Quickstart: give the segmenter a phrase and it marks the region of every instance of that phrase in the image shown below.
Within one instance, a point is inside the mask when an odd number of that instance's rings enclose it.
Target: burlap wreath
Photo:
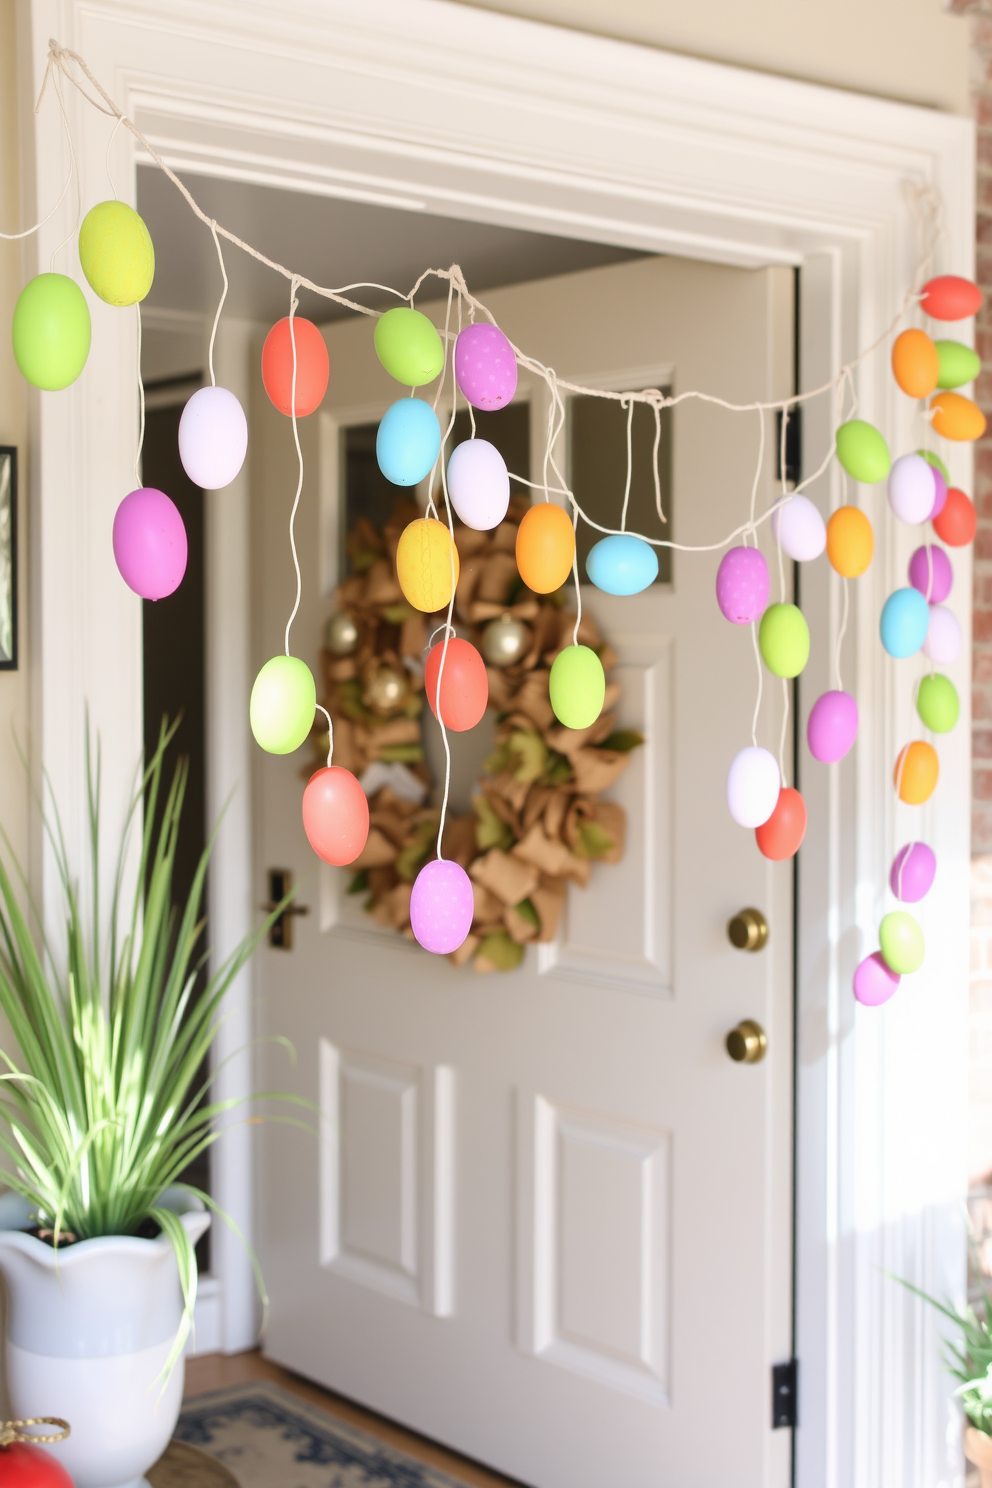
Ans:
[[[471,934],[451,959],[458,965],[473,959],[476,971],[510,970],[520,964],[526,943],[553,940],[569,882],[586,887],[594,861],[618,863],[624,851],[625,812],[600,796],[624,770],[642,735],[615,729],[619,684],[608,682],[603,714],[591,728],[573,732],[557,723],[549,702],[548,674],[555,655],[571,641],[575,614],[566,610],[567,590],[541,597],[523,587],[514,558],[516,530],[529,502],[515,495],[505,521],[491,534],[456,526],[460,566],[455,612],[460,631],[486,654],[485,627],[506,615],[529,628],[526,650],[512,666],[488,666],[489,706],[498,714],[497,749],[487,761],[471,815],[447,818],[442,853],[467,869],[474,882],[475,912]],[[352,573],[337,589],[338,616],[329,621],[328,639],[339,652],[342,617],[351,617],[358,632],[345,655],[322,651],[326,706],[334,722],[334,762],[356,773],[369,793],[371,826],[367,845],[354,866],[349,892],[365,895],[365,909],[379,923],[410,936],[409,905],[414,878],[435,849],[440,809],[425,804],[433,783],[425,763],[420,720],[424,706],[423,669],[429,635],[446,617],[423,616],[405,601],[396,578],[395,552],[404,525],[420,514],[409,501],[400,501],[383,532],[362,519],[348,541]],[[617,659],[586,613],[579,628],[579,641],[596,649],[607,672]],[[452,749],[458,749],[459,734],[448,734]]]

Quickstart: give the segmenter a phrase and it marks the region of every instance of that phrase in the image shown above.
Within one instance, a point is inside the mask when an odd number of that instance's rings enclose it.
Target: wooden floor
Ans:
[[[516,1482],[486,1469],[471,1461],[315,1385],[264,1359],[257,1350],[234,1355],[200,1355],[186,1360],[185,1398],[189,1398],[213,1390],[254,1380],[272,1380],[309,1403],[325,1410],[331,1415],[359,1428],[416,1459],[446,1472],[469,1488],[521,1488]]]

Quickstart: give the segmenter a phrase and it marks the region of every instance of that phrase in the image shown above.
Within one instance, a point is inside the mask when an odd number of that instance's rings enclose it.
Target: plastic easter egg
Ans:
[[[974,350],[955,340],[939,340],[935,343],[939,361],[939,371],[937,387],[944,390],[952,390],[972,382],[978,377],[981,369],[981,360]]]
[[[639,537],[629,534],[614,534],[601,539],[591,549],[586,560],[586,572],[591,582],[601,591],[618,596],[628,596],[641,592],[652,584],[657,577],[659,566],[657,555],[653,547]]]
[[[491,531],[503,521],[509,504],[510,486],[506,464],[499,452],[489,441],[477,438],[457,444],[449,457],[446,475],[448,492],[456,513],[466,526],[482,531]]]
[[[973,401],[957,392],[940,392],[931,400],[932,426],[935,433],[952,441],[971,442],[978,440],[984,435],[986,428],[985,416]]]
[[[971,317],[977,313],[983,302],[982,291],[971,281],[956,275],[943,275],[931,279],[922,287],[920,303],[922,308],[931,318],[942,321],[955,321]]]
[[[309,320],[294,314],[291,333],[289,317],[282,318],[270,330],[263,345],[261,364],[262,379],[268,397],[279,412],[290,418],[293,411],[293,342],[296,350],[296,386],[295,409],[297,418],[308,416],[317,409],[324,397],[329,379],[329,360],[326,344],[318,328]]]
[[[411,927],[417,941],[424,949],[435,954],[449,954],[461,946],[470,930],[474,913],[474,897],[471,881],[463,868],[453,860],[436,859],[429,862],[420,870],[413,887],[410,904]]]
[[[791,678],[802,672],[808,659],[810,647],[809,629],[805,618],[796,605],[779,603],[769,606],[764,612],[759,629],[759,648],[765,664],[772,673],[780,677]]]
[[[935,491],[934,502],[929,515],[929,520],[933,521],[943,510],[946,503],[948,488],[947,483],[939,469],[932,467]]]
[[[89,310],[82,292],[74,280],[62,274],[44,273],[30,280],[18,297],[12,321],[12,341],[15,358],[22,374],[28,382],[42,390],[60,390],[75,381],[84,367],[90,347],[91,329]]]
[[[900,849],[892,864],[889,881],[892,893],[899,901],[914,903],[923,899],[932,887],[936,871],[936,858],[930,847],[921,842],[911,842]]]
[[[458,335],[455,345],[454,362],[456,383],[466,400],[475,407],[485,411],[495,411],[508,405],[515,395],[518,378],[516,358],[508,339],[497,327],[487,322],[478,322],[465,327]]]
[[[836,431],[836,447],[838,459],[845,470],[854,480],[868,485],[887,478],[891,467],[891,460],[887,444],[877,429],[866,421],[854,419],[842,424]]]
[[[898,336],[893,345],[891,357],[892,370],[897,383],[904,393],[915,399],[922,399],[930,395],[938,384],[939,362],[937,349],[932,339],[920,329],[906,329]]]
[[[749,746],[738,753],[733,760],[728,773],[726,789],[728,807],[733,820],[745,828],[758,828],[765,824],[775,811],[781,790],[781,780],[777,761],[769,751],[759,747]]]
[[[577,730],[589,727],[600,717],[605,697],[605,676],[602,664],[594,651],[583,645],[567,645],[553,661],[549,681],[549,697],[554,714],[565,727]]]
[[[575,535],[571,521],[564,509],[550,502],[541,501],[531,506],[518,526],[515,551],[518,569],[525,585],[535,593],[550,593],[560,588],[571,573],[575,554]]]
[[[0,1481],[4,1488],[74,1488],[73,1480],[53,1453],[31,1443],[15,1441],[0,1449]]]
[[[807,812],[804,800],[799,791],[793,788],[781,787],[774,811],[768,820],[754,830],[757,846],[764,856],[773,861],[784,861],[795,856],[804,838],[807,825]]]
[[[395,485],[414,486],[429,476],[440,452],[441,430],[436,414],[427,401],[414,397],[406,397],[398,400],[387,410],[379,424],[376,440],[377,461],[384,476]]]
[[[318,770],[311,776],[304,793],[302,807],[303,822],[307,837],[315,853],[326,862],[335,866],[346,866],[358,858],[365,846],[369,831],[369,806],[365,793],[354,774],[344,768],[332,765]]]
[[[397,578],[404,596],[414,608],[425,613],[434,613],[447,608],[451,598],[453,587],[457,585],[460,569],[458,553],[446,526],[433,518],[419,518],[409,523],[400,536],[396,556]]]
[[[179,510],[166,494],[155,488],[139,488],[125,497],[118,507],[114,519],[112,537],[114,556],[121,575],[130,589],[144,599],[159,600],[175,592],[185,575],[188,553],[186,532]]]
[[[488,679],[485,664],[477,649],[468,641],[458,638],[448,638],[446,656],[444,640],[435,644],[428,655],[424,675],[425,692],[432,712],[438,717],[438,681],[440,675],[440,717],[445,727],[456,732],[466,731],[474,727],[484,715],[488,702]],[[441,668],[442,655],[444,659],[443,672]]]
[[[870,521],[861,510],[848,504],[839,508],[831,515],[826,528],[826,547],[828,559],[835,571],[843,577],[851,578],[859,576],[866,571],[871,562],[874,546],[873,530]]]
[[[861,1005],[872,1007],[881,1005],[889,1000],[900,984],[901,977],[889,968],[880,952],[874,952],[860,963],[855,972],[853,982],[854,996]]]
[[[758,549],[741,546],[729,549],[721,561],[716,577],[716,596],[721,613],[733,624],[742,625],[753,623],[759,619],[767,607],[770,593],[770,576],[765,558]]]
[[[921,448],[914,451],[924,459],[937,471],[941,474],[945,482],[948,483],[950,478],[948,468],[942,458],[932,450],[926,450]]]
[[[920,679],[917,695],[917,710],[923,724],[934,733],[946,733],[954,728],[958,720],[960,708],[958,693],[951,680],[939,672]]]
[[[915,972],[922,965],[924,958],[924,941],[919,925],[911,915],[904,911],[893,911],[883,917],[879,929],[881,955],[889,969],[899,976]]]
[[[805,562],[815,559],[823,552],[826,545],[826,528],[819,510],[806,496],[794,496],[785,504],[774,511],[771,518],[772,532],[785,554],[795,561]]]
[[[957,488],[951,486],[948,490],[944,507],[932,520],[934,531],[944,542],[953,547],[964,546],[972,542],[977,530],[977,514],[974,505],[968,496]]]
[[[178,430],[178,442],[180,457],[186,473],[195,485],[208,490],[220,489],[231,483],[241,471],[247,451],[248,429],[244,411],[237,397],[227,389],[220,387],[203,387],[193,394],[184,407]]]
[[[930,605],[929,610],[929,619],[927,635],[922,648],[925,655],[936,665],[954,665],[961,651],[962,639],[960,625],[953,611],[942,605]]]
[[[427,316],[412,308],[405,306],[391,308],[379,318],[375,327],[374,338],[375,350],[385,370],[399,382],[410,387],[424,386],[436,378],[444,366],[444,347],[439,333]]]
[[[916,549],[910,560],[908,574],[911,585],[920,592],[929,603],[936,604],[942,603],[950,594],[953,582],[953,572],[949,558],[942,548],[927,544]]]
[[[316,692],[314,679],[308,666],[299,658],[279,655],[265,663],[255,679],[250,698],[250,725],[257,743],[267,752],[282,755],[294,751],[306,740],[312,728],[316,707]]]
[[[854,744],[858,729],[858,708],[853,696],[842,690],[831,690],[821,695],[811,709],[807,725],[807,741],[810,752],[816,760],[825,763],[834,763],[844,758]]]
[[[892,465],[887,488],[889,504],[897,519],[910,524],[919,524],[928,520],[935,501],[935,488],[933,468],[917,454],[908,454],[898,458]]]
[[[155,269],[155,255],[151,238],[141,216],[124,202],[107,200],[93,207],[87,214],[79,230],[78,247],[81,266],[90,286],[101,299],[114,306],[129,306],[145,299],[152,286]]]
[[[930,615],[927,602],[917,589],[909,587],[896,590],[885,600],[880,619],[880,634],[883,647],[889,655],[895,658],[906,658],[916,653],[926,640]]]
[[[915,805],[923,804],[932,795],[937,783],[939,772],[939,760],[935,749],[928,742],[916,740],[904,747],[900,752],[894,769],[894,782],[900,799],[908,804]]]

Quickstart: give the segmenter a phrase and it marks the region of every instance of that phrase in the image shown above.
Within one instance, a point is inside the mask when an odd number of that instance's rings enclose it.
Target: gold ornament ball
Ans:
[[[362,696],[366,706],[379,713],[388,715],[398,710],[404,702],[408,685],[404,675],[388,665],[379,665],[368,674],[363,687]]]
[[[341,657],[349,655],[357,648],[359,637],[358,627],[352,616],[346,612],[337,612],[328,619],[325,628],[324,639],[326,650],[332,655]]]
[[[482,637],[482,650],[485,661],[498,668],[509,667],[520,661],[530,648],[531,632],[527,625],[505,613],[486,627]]]

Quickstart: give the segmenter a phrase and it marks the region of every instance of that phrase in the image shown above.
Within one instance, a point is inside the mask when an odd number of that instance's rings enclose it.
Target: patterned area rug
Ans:
[[[464,1488],[464,1484],[306,1403],[276,1384],[258,1381],[195,1397],[184,1405],[174,1438],[199,1448],[224,1464],[243,1488]]]

